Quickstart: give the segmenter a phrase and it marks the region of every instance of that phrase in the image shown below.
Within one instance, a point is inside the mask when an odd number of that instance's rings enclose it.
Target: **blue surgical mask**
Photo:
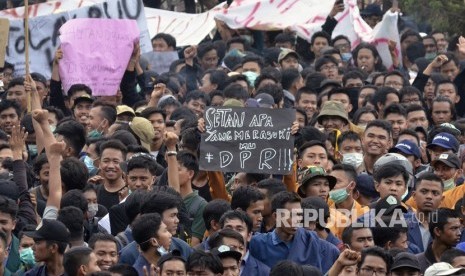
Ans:
[[[349,62],[352,58],[352,55],[349,51],[348,53],[341,53],[342,60],[345,62]]]
[[[19,253],[20,253],[20,260],[28,267],[33,267],[35,264],[35,259],[32,247],[22,249]]]
[[[88,156],[85,156],[84,159],[84,163],[86,166],[90,174],[91,174],[95,171],[97,170],[97,169],[94,164],[94,160]]]

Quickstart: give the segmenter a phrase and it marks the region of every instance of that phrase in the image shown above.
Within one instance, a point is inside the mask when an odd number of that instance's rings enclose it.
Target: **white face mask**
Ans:
[[[94,218],[98,211],[98,204],[94,204],[90,203],[89,202],[88,207],[89,218]]]
[[[362,164],[363,160],[363,155],[364,154],[355,152],[356,153],[346,153],[341,155],[343,156],[342,163],[345,164],[351,165],[355,168],[357,168]]]

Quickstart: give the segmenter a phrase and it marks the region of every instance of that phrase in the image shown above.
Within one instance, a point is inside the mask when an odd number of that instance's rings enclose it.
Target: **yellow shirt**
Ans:
[[[456,202],[464,197],[465,193],[465,185],[461,185],[444,192],[443,193],[444,197],[439,207],[454,209],[455,207]],[[415,209],[418,209],[415,201],[413,197],[410,197],[406,202],[406,204]]]
[[[369,207],[360,205],[355,199],[354,202],[352,209],[353,210],[337,209],[334,201],[328,200],[328,204],[330,209],[330,218],[328,222],[329,228],[334,235],[340,239],[342,239],[342,234],[345,228],[350,225],[357,220],[357,218],[361,216],[365,213],[369,211]]]

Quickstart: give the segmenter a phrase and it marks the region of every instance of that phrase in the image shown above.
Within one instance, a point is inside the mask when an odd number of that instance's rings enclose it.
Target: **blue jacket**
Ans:
[[[240,274],[242,276],[254,275],[255,276],[268,276],[270,272],[270,268],[266,265],[260,261],[255,258],[249,253],[249,255],[247,259],[244,263],[244,267],[241,269]]]
[[[280,239],[275,230],[273,232],[262,234],[257,234],[253,236],[249,246],[250,250],[250,254],[268,266],[272,267],[281,260],[290,260],[302,265],[312,265],[320,269],[324,275],[329,270],[338,257],[340,252],[333,244],[319,238],[316,233],[312,231],[308,231],[303,228],[298,228],[294,236],[293,240],[289,242],[285,242]]]
[[[404,214],[404,216],[408,225],[408,233],[409,251],[414,254],[417,254],[425,251],[426,249],[425,247],[424,249],[420,228],[420,223],[417,218],[415,214],[416,213],[411,212]],[[414,249],[414,244],[419,252],[415,252]],[[431,237],[429,243],[432,242]]]
[[[131,267],[133,265],[140,254],[138,249],[137,242],[133,241],[122,249],[120,252],[120,256],[119,263],[126,264],[130,265]],[[181,252],[181,256],[187,260],[193,250],[187,243],[177,238],[172,238],[171,246],[170,247],[170,251],[175,250],[175,249],[180,251]]]

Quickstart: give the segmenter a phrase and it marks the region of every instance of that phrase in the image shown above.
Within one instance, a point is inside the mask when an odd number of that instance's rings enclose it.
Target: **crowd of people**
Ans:
[[[397,52],[392,42],[390,50],[393,68],[386,68],[375,46],[364,42],[354,46],[346,36],[330,36],[337,23],[334,16],[345,8],[338,0],[319,32],[314,33],[310,41],[304,41],[288,30],[268,32],[233,30],[218,21],[216,34],[197,45],[179,48],[173,36],[161,32],[152,38],[153,52],[178,51],[180,58],[172,63],[168,72],[154,72],[136,43],[119,88],[113,96],[96,96],[86,83],[76,83],[63,92],[59,67],[65,52],[56,50],[50,79],[44,78],[44,71],[22,76],[7,61],[0,71],[3,87],[0,110],[0,275],[121,275],[125,276],[184,275],[343,275],[465,275],[465,238],[464,231],[465,203],[465,111],[465,38],[436,31],[422,35],[414,29],[400,29],[401,52]],[[296,116],[292,129],[295,150],[294,163],[289,174],[267,174],[242,171],[224,173],[199,167],[201,139],[206,127],[204,112],[212,107],[294,109]],[[368,24],[375,26],[382,18],[380,6],[370,5],[360,12]]]

